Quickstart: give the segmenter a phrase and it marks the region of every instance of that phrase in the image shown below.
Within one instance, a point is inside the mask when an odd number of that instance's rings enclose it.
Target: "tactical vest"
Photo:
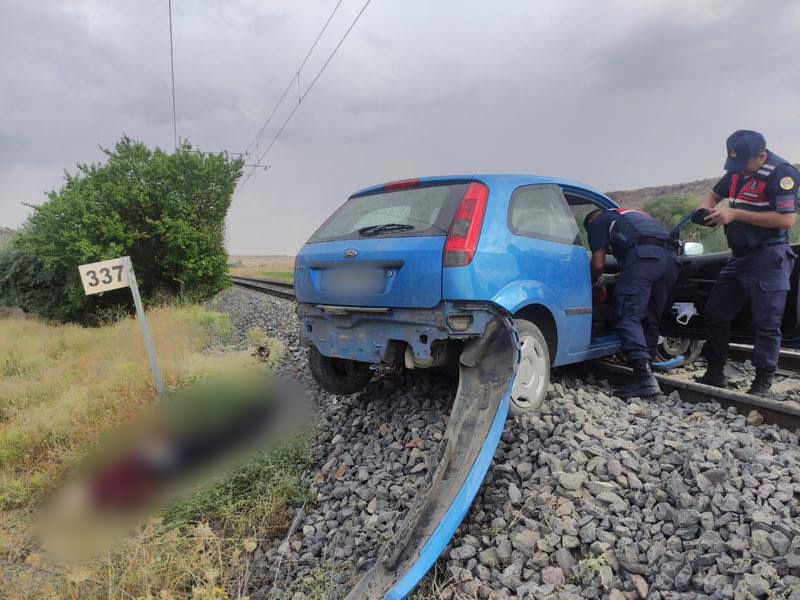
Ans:
[[[635,209],[619,208],[611,210],[623,218],[612,221],[609,227],[609,243],[611,252],[619,259],[623,258],[627,251],[634,247],[641,238],[655,238],[667,241],[669,237],[655,220],[646,212]],[[643,216],[652,223],[643,220],[636,215]]]
[[[751,212],[762,212],[770,210],[770,203],[766,192],[768,183],[776,167],[786,161],[776,161],[777,156],[770,155],[764,164],[753,176],[746,176],[739,173],[732,173],[728,195],[731,200],[730,207]],[[736,221],[724,227],[729,245],[734,251],[756,248],[763,245],[788,241],[788,231],[784,229],[771,229]]]

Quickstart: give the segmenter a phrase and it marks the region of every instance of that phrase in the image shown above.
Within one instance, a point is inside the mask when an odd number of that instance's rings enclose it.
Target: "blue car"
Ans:
[[[483,335],[488,323],[500,316],[512,316],[519,337],[521,356],[511,396],[510,411],[520,413],[538,410],[548,385],[550,368],[611,355],[620,350],[619,341],[608,322],[608,301],[594,296],[590,276],[590,256],[582,223],[585,215],[596,208],[616,208],[618,204],[601,192],[570,180],[526,175],[472,175],[404,180],[367,188],[354,194],[315,231],[296,258],[295,291],[303,335],[310,346],[310,366],[317,381],[327,390],[340,394],[354,393],[366,385],[374,373],[372,366],[380,363],[411,368],[445,367],[456,359],[465,341]],[[668,311],[662,324],[663,347],[674,354],[689,353],[705,335],[701,314],[713,279],[728,257],[723,253],[707,256],[683,257],[683,269],[672,299],[695,310],[678,320]],[[800,335],[797,280],[795,272],[784,325],[785,345],[794,345]],[[752,326],[746,313],[734,325],[734,340],[752,341]],[[606,270],[617,268],[611,257]]]
[[[515,319],[522,355],[512,395],[511,410],[519,413],[538,409],[549,383],[549,368],[613,354],[620,350],[618,338],[594,319],[589,254],[581,224],[585,215],[596,207],[615,208],[614,200],[586,186],[561,179],[523,175],[443,176],[408,180],[366,188],[352,195],[311,237],[296,258],[295,289],[303,337],[310,343],[310,366],[316,380],[332,393],[353,393],[364,387],[374,374],[371,366],[379,363],[416,368],[445,367],[454,360],[465,340],[483,335],[488,322],[499,316],[510,315]]]
[[[302,334],[309,345],[309,365],[318,384],[335,394],[357,393],[370,381],[378,364],[409,368],[459,368],[459,382],[443,441],[432,451],[431,468],[404,518],[347,599],[405,598],[444,551],[477,494],[497,448],[508,412],[523,414],[538,410],[545,397],[551,368],[618,353],[620,345],[609,321],[609,300],[591,286],[589,253],[582,224],[586,214],[598,207],[617,208],[612,198],[583,185],[560,179],[521,175],[429,177],[390,183],[357,191],[319,227],[296,258],[295,293]],[[722,253],[709,256],[683,256],[681,276],[672,297],[679,312],[665,315],[662,327],[664,348],[682,353],[703,336],[702,313],[710,283],[728,256]],[[798,278],[795,272],[783,327],[788,339],[798,339]],[[733,325],[742,340],[752,339],[752,326],[746,313]],[[618,267],[611,257],[605,267],[612,272]]]

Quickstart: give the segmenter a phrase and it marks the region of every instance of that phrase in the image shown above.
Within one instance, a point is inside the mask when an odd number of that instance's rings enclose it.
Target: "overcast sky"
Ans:
[[[737,127],[764,131],[771,149],[796,162],[800,158],[800,3],[794,0],[753,2],[743,0],[555,1],[374,0],[267,157],[271,170],[256,173],[234,198],[228,222],[228,251],[238,254],[295,253],[322,220],[354,190],[373,183],[420,175],[485,172],[519,172],[566,176],[606,190],[679,182],[721,174],[725,137]],[[23,203],[38,203],[61,184],[64,169],[73,171],[76,163],[102,159],[97,146],[112,146],[122,133],[167,150],[173,145],[167,0],[0,2],[0,225],[18,227],[30,211]],[[195,0],[173,0],[178,134],[200,149],[240,151],[249,144],[294,72],[338,0],[200,2]],[[304,90],[365,1],[345,0],[299,79]],[[298,99],[295,88],[265,133],[263,149]]]

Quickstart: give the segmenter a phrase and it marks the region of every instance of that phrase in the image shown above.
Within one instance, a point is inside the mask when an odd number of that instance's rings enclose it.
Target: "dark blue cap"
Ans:
[[[764,136],[756,131],[746,130],[737,130],[726,139],[727,158],[724,167],[726,171],[740,172],[744,170],[748,162],[757,156],[766,149],[766,142]]]

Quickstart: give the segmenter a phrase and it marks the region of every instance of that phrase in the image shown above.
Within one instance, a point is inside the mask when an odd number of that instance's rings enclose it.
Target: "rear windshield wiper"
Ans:
[[[369,226],[358,229],[359,236],[373,236],[385,232],[406,231],[415,229],[415,227],[409,224],[391,223]]]

